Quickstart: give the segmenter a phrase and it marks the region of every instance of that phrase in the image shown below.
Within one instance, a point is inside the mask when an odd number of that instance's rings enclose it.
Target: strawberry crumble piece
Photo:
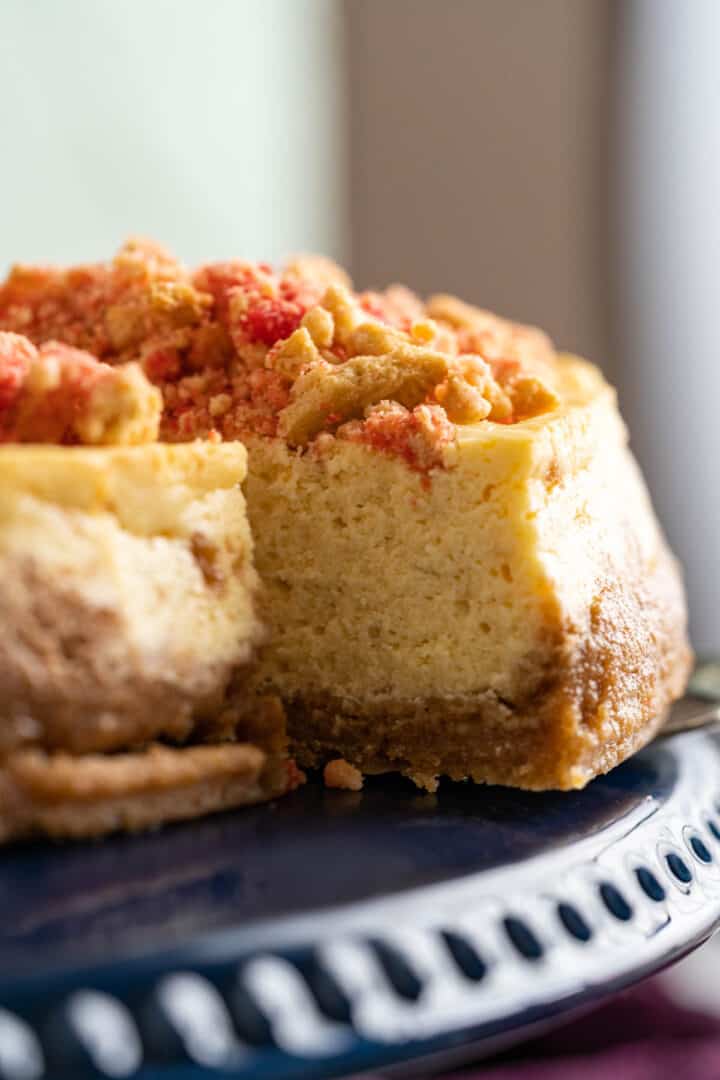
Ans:
[[[30,341],[20,335],[11,333],[0,333],[0,415],[4,415],[15,403],[21,391],[23,384],[32,364],[37,356],[37,351]]]
[[[136,363],[114,367],[101,362],[85,352],[57,342],[49,342],[37,348],[25,337],[0,331],[0,442],[23,442],[69,444],[134,444],[155,441],[158,435],[162,402],[160,393],[148,381]]]
[[[419,472],[424,472],[445,466],[447,462],[447,456],[455,442],[455,431],[444,410],[438,405],[421,404],[410,410],[395,402],[385,401],[369,410],[364,421],[350,423],[338,429],[338,437],[348,441],[362,443],[384,453],[401,457],[409,467]]]

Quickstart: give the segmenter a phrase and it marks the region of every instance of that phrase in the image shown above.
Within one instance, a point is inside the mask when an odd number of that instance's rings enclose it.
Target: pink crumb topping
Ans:
[[[209,264],[191,271],[150,241],[132,240],[108,263],[64,268],[17,266],[0,285],[0,328],[28,339],[23,346],[5,343],[0,361],[0,409],[7,413],[22,395],[32,345],[45,348],[51,340],[116,366],[134,360],[163,396],[160,438],[174,442],[200,438],[245,439],[251,435],[274,437],[289,430],[281,416],[287,409],[324,411],[318,378],[300,407],[298,386],[311,368],[319,375],[351,362],[347,381],[337,380],[344,408],[329,408],[317,440],[342,423],[335,435],[399,458],[424,476],[451,461],[446,449],[455,441],[458,424],[475,422],[475,414],[497,423],[511,423],[553,408],[553,396],[532,373],[534,357],[552,348],[535,333],[446,297],[425,302],[397,284],[382,291],[353,292],[347,277],[327,260],[301,257],[278,271],[266,263],[235,259]],[[393,397],[393,382],[368,403],[368,385],[385,355],[389,366],[423,348],[448,357],[455,382],[425,388],[426,394],[397,397],[415,408],[379,399],[381,393]],[[44,424],[56,431],[66,407],[76,409],[97,371],[78,355],[56,392],[59,412],[56,425],[49,405]],[[462,385],[464,357],[481,360],[488,370],[487,383]],[[486,395],[486,414],[471,398]],[[384,341],[373,322],[388,332]]]
[[[25,378],[36,355],[37,351],[30,341],[20,335],[12,333],[0,333],[0,423],[2,412],[6,413],[15,402],[21,390]]]
[[[339,430],[339,436],[350,441],[363,443],[381,452],[401,457],[411,469],[425,473],[434,468],[443,467],[445,449],[454,443],[455,429],[441,405],[422,404],[409,411],[398,403],[386,403],[369,414],[365,420],[348,424]]]
[[[160,396],[135,365],[114,367],[98,360],[87,352],[55,341],[46,342],[38,348],[21,335],[0,332],[0,442],[74,444],[103,438],[107,424],[129,422],[135,417],[146,418],[148,423],[134,429],[142,442],[156,436],[160,409]],[[154,429],[152,417],[153,408],[155,412]]]

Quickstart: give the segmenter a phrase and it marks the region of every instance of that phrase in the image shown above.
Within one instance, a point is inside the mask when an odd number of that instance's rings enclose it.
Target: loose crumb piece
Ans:
[[[346,790],[358,792],[363,788],[363,775],[357,768],[341,757],[330,761],[324,767],[323,776],[325,787]]]
[[[98,445],[131,445],[155,441],[158,437],[163,399],[158,389],[150,383],[136,362],[114,367],[99,361],[89,353],[58,342],[48,342],[37,348],[22,335],[0,331],[0,442],[21,442]]]

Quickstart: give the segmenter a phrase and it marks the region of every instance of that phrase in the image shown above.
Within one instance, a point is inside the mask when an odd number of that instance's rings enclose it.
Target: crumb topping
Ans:
[[[7,410],[24,379],[24,350],[57,342],[93,354],[76,367],[81,384],[92,381],[87,364],[92,360],[105,373],[108,365],[136,364],[134,368],[114,368],[138,386],[142,376],[162,392],[161,439],[173,442],[204,438],[232,440],[254,436],[280,438],[299,451],[328,449],[330,438],[360,442],[380,452],[399,456],[412,468],[424,473],[451,464],[458,426],[487,422],[512,424],[552,410],[560,403],[553,385],[555,350],[542,332],[500,318],[448,296],[435,296],[425,303],[401,285],[378,292],[354,292],[345,273],[328,259],[306,256],[291,260],[281,269],[242,260],[209,263],[191,272],[154,243],[131,239],[111,262],[65,269],[16,266],[0,288],[0,328],[30,340],[7,348],[0,364],[0,409]],[[63,430],[63,439],[103,441],[103,420],[94,431]]]
[[[409,409],[394,401],[384,401],[366,410],[364,421],[352,421],[338,429],[338,437],[367,445],[377,450],[402,458],[410,468],[422,473],[427,473],[435,468],[446,467],[453,463],[455,446],[455,428],[442,407],[436,404],[421,404]]]
[[[0,331],[0,442],[24,442],[97,445],[104,444],[124,445],[151,442],[157,439],[162,408],[161,394],[147,379],[138,364],[130,363],[114,367],[97,360],[87,352],[53,341],[36,348],[28,339],[20,335]]]

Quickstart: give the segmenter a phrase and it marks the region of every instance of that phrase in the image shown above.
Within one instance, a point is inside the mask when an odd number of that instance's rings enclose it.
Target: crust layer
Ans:
[[[173,748],[156,744],[143,751],[113,755],[87,755],[76,757],[61,753],[50,755],[38,750],[20,751],[7,757],[0,768],[0,842],[39,833],[58,838],[92,837],[119,831],[136,831],[225,809],[258,803],[282,795],[297,784],[299,775],[286,758],[268,755],[258,747],[246,744]]]

